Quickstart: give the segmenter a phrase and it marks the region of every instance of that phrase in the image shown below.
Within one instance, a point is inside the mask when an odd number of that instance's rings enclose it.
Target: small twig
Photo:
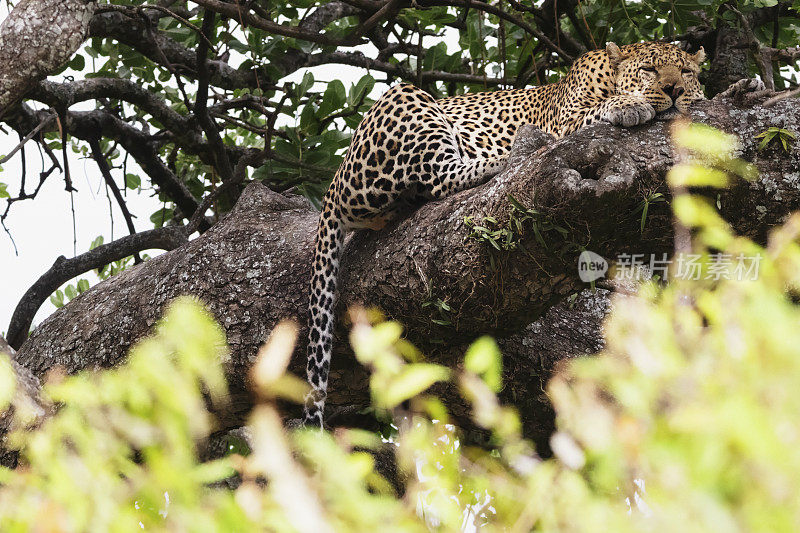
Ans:
[[[227,181],[232,178],[233,170],[227,151],[214,122],[208,112],[207,104],[210,79],[207,63],[207,55],[209,48],[204,40],[198,44],[196,56],[197,66],[197,80],[198,86],[195,101],[194,112],[206,136],[211,147],[215,166],[223,181]],[[210,35],[214,29],[216,13],[210,10],[206,10],[203,17],[202,28],[202,33]]]
[[[416,27],[416,31],[418,35],[417,49],[416,68],[416,85],[421,87],[422,83],[422,73],[423,51],[423,36],[420,30],[419,24],[417,20]]]
[[[764,102],[763,107],[770,107],[780,101],[784,99],[794,97],[800,95],[800,87],[793,88],[795,89],[782,92],[770,98]]]
[[[348,110],[336,113],[323,118],[320,122],[320,127],[322,130],[326,129],[329,124],[338,118],[345,118],[357,114],[359,109],[363,104],[367,96],[367,92],[363,92],[361,96],[359,101],[350,108]]]
[[[213,117],[217,118],[234,126],[256,133],[260,134],[264,134],[268,131],[264,128],[258,127],[239,119],[234,117],[230,117],[222,113],[211,111],[210,113]]]
[[[374,27],[392,12],[399,0],[387,0],[382,7],[363,23],[356,28],[355,32],[347,38],[353,40],[359,39]]]
[[[502,66],[502,73],[503,87],[508,89],[507,74],[506,40],[505,20],[499,17],[498,31],[500,51],[500,59]],[[502,0],[498,0],[498,6],[502,11]]]
[[[11,242],[14,249],[15,256],[18,256],[18,249],[16,245],[15,241],[9,230],[5,224],[5,218],[3,217],[0,221],[0,225],[1,225],[8,236]]]
[[[590,39],[592,43],[593,49],[598,49],[598,47],[590,27],[589,28],[588,22],[585,16],[582,5],[581,0],[576,0],[578,1],[579,11],[584,23],[587,32],[588,32]]]
[[[43,120],[20,141],[7,155],[0,159],[0,165],[10,160],[14,155],[18,151],[40,131],[50,124],[55,115],[50,115]]]
[[[68,160],[67,141],[67,134],[64,125],[65,113],[59,112],[56,117],[57,124],[61,141],[63,169],[65,181],[65,190],[71,192],[76,190],[73,186],[71,178]]]
[[[278,116],[282,110],[286,100],[289,98],[288,86],[283,94],[282,98],[276,106],[274,113],[270,115],[267,124],[267,132],[265,136],[265,140],[264,149],[265,153],[272,153],[272,139],[276,132],[275,129],[275,125]]]
[[[111,190],[124,217],[130,235],[132,235],[136,233],[131,214],[123,197],[111,174],[111,170],[107,160],[101,149],[98,138],[92,138],[89,142],[93,157],[103,177],[106,184]],[[135,264],[143,262],[138,252],[134,256]]]
[[[24,194],[27,175],[27,159],[26,155],[25,146],[22,144],[20,157],[21,167],[20,192],[20,194]]]

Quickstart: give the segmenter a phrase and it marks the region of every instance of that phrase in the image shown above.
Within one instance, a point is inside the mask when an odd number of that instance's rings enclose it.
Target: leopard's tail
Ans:
[[[333,335],[335,323],[334,318],[337,279],[341,254],[345,238],[345,226],[329,198],[326,194],[318,226],[310,286],[309,313],[309,339],[307,351],[307,377],[312,389],[305,398],[304,425],[308,427],[322,427],[325,400],[327,395],[327,386],[331,360]]]

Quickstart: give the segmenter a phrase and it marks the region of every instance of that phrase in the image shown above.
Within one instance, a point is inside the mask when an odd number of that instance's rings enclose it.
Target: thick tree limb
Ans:
[[[666,121],[626,130],[599,123],[542,148],[540,131],[523,130],[507,171],[482,186],[424,206],[380,232],[358,232],[349,241],[342,266],[340,312],[351,303],[362,302],[378,306],[407,326],[410,338],[421,345],[434,361],[458,366],[466,342],[486,332],[502,338],[507,368],[505,397],[520,405],[528,434],[541,439],[551,421],[542,400],[541,383],[558,359],[595,350],[598,345],[598,323],[608,305],[593,295],[584,303],[553,305],[581,289],[574,255],[558,253],[569,240],[612,259],[620,252],[659,253],[672,251],[672,220],[666,204],[652,205],[644,234],[640,230],[640,213],[635,209],[645,195],[655,192],[669,193],[663,180],[673,161]],[[305,322],[309,268],[317,215],[302,198],[282,196],[255,183],[249,186],[230,215],[203,235],[173,251],[128,270],[80,295],[41,324],[19,351],[17,359],[39,377],[56,364],[70,372],[118,364],[132,343],[146,335],[172,297],[189,292],[204,301],[226,330],[232,353],[228,371],[240,411],[229,413],[225,422],[235,428],[250,403],[245,384],[246,371],[276,321],[287,316]],[[743,96],[741,103],[722,97],[698,105],[692,117],[741,137],[741,157],[753,162],[762,174],[758,181],[738,183],[720,196],[721,213],[743,234],[763,241],[768,230],[800,206],[800,151],[796,145],[788,153],[774,146],[758,152],[756,135],[771,126],[794,128],[800,121],[800,101],[784,100],[769,108],[748,105]],[[548,248],[541,247],[530,228],[519,237],[526,251],[493,252],[489,246],[471,237],[464,216],[477,221],[490,216],[504,224],[514,212],[508,195],[568,230],[566,238],[554,231],[543,233]],[[367,376],[344,347],[342,335],[333,364],[329,404],[332,419],[353,421],[353,413],[368,402]],[[450,327],[435,324],[439,311],[424,302],[438,299],[448,302]],[[443,392],[457,418],[467,420],[465,406],[450,392]],[[290,369],[301,376],[305,366],[302,341]]]
[[[91,78],[73,82],[58,83],[49,81],[41,82],[31,90],[28,96],[32,99],[45,103],[53,107],[66,109],[79,102],[102,99],[112,99],[127,102],[150,114],[168,130],[184,136],[183,143],[198,150],[202,140],[188,118],[173,110],[162,97],[129,80],[114,78]]]
[[[0,26],[0,117],[36,83],[67,61],[83,42],[92,16],[96,6],[95,2],[82,0],[21,0]]]

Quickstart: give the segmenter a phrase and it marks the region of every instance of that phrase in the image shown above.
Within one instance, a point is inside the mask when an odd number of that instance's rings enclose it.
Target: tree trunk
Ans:
[[[376,306],[407,326],[409,337],[426,351],[432,361],[459,366],[466,343],[482,333],[500,337],[506,364],[504,398],[519,405],[527,434],[544,445],[553,420],[541,388],[558,360],[595,351],[601,346],[600,324],[609,307],[605,293],[583,294],[575,301],[563,301],[586,287],[577,277],[576,245],[613,259],[620,253],[662,254],[672,252],[672,219],[667,203],[652,204],[643,233],[638,207],[647,193],[669,193],[664,176],[673,163],[667,122],[655,122],[629,130],[600,123],[542,147],[546,136],[533,128],[524,129],[515,145],[507,170],[483,185],[425,205],[380,232],[356,232],[348,242],[342,266],[339,313],[356,302]],[[257,183],[249,185],[231,214],[199,238],[94,286],[44,321],[18,351],[17,360],[39,378],[56,365],[69,372],[119,364],[132,344],[147,334],[171,298],[190,293],[205,302],[226,331],[231,350],[228,373],[237,401],[224,421],[230,428],[240,424],[250,404],[245,384],[247,371],[273,326],[283,317],[306,321],[307,289],[317,214],[301,197],[280,195]],[[722,96],[696,105],[692,118],[737,135],[741,140],[740,157],[753,162],[761,173],[758,181],[737,183],[720,196],[721,212],[739,233],[764,242],[768,230],[800,206],[800,149],[794,144],[788,152],[774,145],[758,152],[756,135],[772,126],[795,128],[800,121],[800,102],[786,99],[769,108],[745,102],[754,95],[739,95],[738,101]],[[345,329],[341,325],[330,379],[329,422],[352,423],[369,399],[366,375],[347,348]],[[529,219],[513,236],[517,249],[498,251],[474,236],[464,217],[486,226],[491,216],[503,227],[514,227],[509,220],[521,217],[508,198],[540,211],[537,223],[547,247],[540,245]],[[468,421],[468,410],[451,390],[442,393],[458,421]],[[294,373],[304,375],[304,337],[290,366]],[[548,230],[548,222],[567,231]],[[451,312],[435,304],[446,301]]]
[[[83,0],[21,0],[0,26],[0,117],[35,84],[67,61],[83,43],[96,6],[94,2]]]
[[[746,43],[747,39],[743,30],[723,25],[709,35],[715,39],[709,48],[709,57],[710,63],[708,71],[703,73],[703,81],[707,95],[713,96],[721,92],[738,80],[749,77],[749,63],[748,50],[742,47],[742,43]]]

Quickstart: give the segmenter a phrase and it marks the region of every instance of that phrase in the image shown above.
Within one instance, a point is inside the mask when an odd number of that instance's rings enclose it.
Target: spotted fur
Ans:
[[[668,43],[640,43],[619,47],[611,42],[605,50],[592,51],[579,58],[561,82],[527,89],[474,93],[437,100],[418,88],[407,84],[397,85],[386,92],[365,115],[354,134],[348,152],[324,198],[317,233],[311,285],[307,373],[312,389],[306,399],[304,424],[321,426],[331,357],[337,276],[346,231],[357,228],[381,229],[403,204],[440,198],[484,182],[502,170],[519,127],[530,123],[559,138],[593,122],[606,121],[625,127],[641,124],[673,106],[684,113],[692,102],[704,98],[697,76],[704,51],[691,55]]]

